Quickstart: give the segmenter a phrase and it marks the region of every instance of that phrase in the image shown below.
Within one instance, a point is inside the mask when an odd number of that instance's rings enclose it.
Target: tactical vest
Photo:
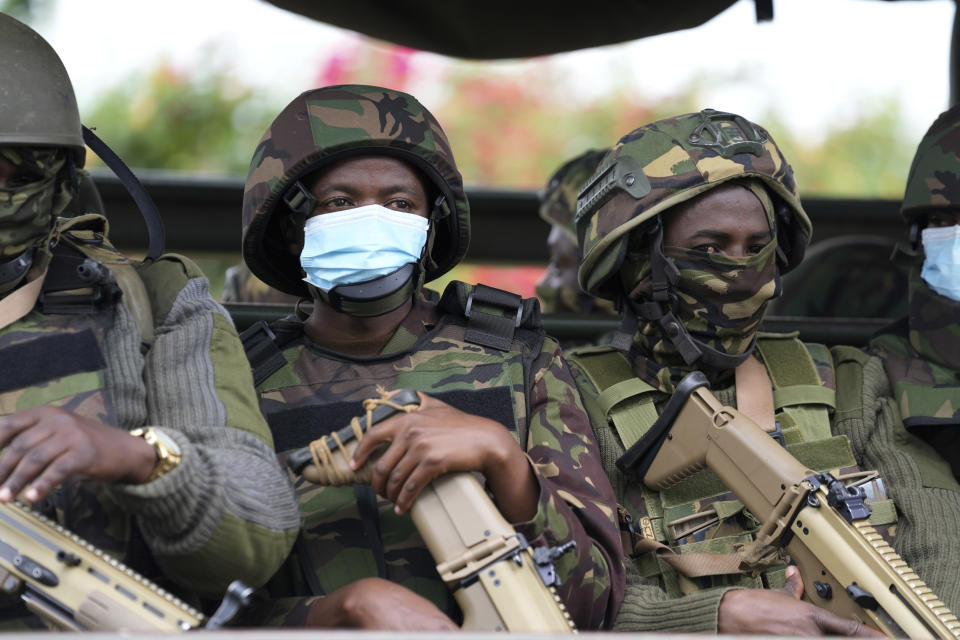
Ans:
[[[636,377],[628,358],[608,346],[578,349],[568,355],[568,361],[588,377],[599,395],[581,394],[592,420],[606,469],[618,499],[625,552],[645,578],[657,577],[671,598],[716,586],[777,587],[783,586],[785,566],[771,567],[758,577],[736,574],[687,577],[668,563],[662,556],[643,550],[643,538],[666,544],[681,556],[686,553],[734,554],[740,546],[753,540],[759,523],[708,468],[659,493],[627,478],[612,464],[653,425],[658,416],[658,407],[668,396]],[[862,403],[858,389],[835,390],[834,357],[823,345],[801,343],[794,334],[759,334],[755,352],[765,365],[773,387],[776,431],[772,434],[793,456],[812,469],[848,475],[859,471],[846,436],[832,436],[830,418],[840,403],[840,410],[853,411]],[[865,488],[873,501],[872,525],[888,525],[896,521],[896,512],[879,481],[867,481]],[[854,355],[842,350],[839,355],[845,361]],[[887,527],[881,527],[885,536],[890,534]]]
[[[141,330],[141,343],[148,344],[152,340],[153,328],[150,301],[137,270],[138,265],[115,250],[106,238],[107,224],[102,216],[86,215],[60,221],[59,238],[33,310],[0,331],[0,361],[6,364],[0,370],[0,416],[41,405],[58,406],[111,425],[118,425],[117,417],[105,389],[107,364],[105,344],[115,318],[116,306],[123,295]],[[131,550],[129,544],[142,544],[132,519],[98,485],[70,480],[34,507],[113,556],[121,559]],[[6,625],[25,613],[18,603],[4,601],[0,603],[0,617]]]
[[[473,287],[455,281],[448,286],[436,307],[436,324],[406,349],[371,357],[352,357],[323,350],[303,336],[303,323],[292,318],[250,328],[241,337],[251,363],[263,410],[280,456],[346,425],[351,417],[361,414],[361,400],[377,396],[377,389],[417,388],[467,413],[490,418],[510,429],[524,449],[529,419],[528,389],[532,386],[531,368],[542,347],[544,336],[535,300],[522,300],[519,296],[480,285]],[[269,586],[273,597],[328,593],[362,577],[377,576],[412,587],[455,618],[459,613],[409,515],[396,516],[392,503],[377,497],[369,486],[317,487],[294,476],[303,518],[302,532],[295,549],[296,561],[289,561]]]

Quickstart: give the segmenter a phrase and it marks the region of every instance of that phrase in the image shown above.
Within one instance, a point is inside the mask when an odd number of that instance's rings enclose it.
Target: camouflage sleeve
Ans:
[[[272,436],[259,410],[250,372],[239,338],[225,310],[210,297],[207,280],[191,262],[177,258],[156,261],[142,276],[150,294],[155,320],[154,340],[143,361],[143,377],[146,387],[146,424],[160,429],[178,443],[182,456],[181,464],[163,477],[143,485],[121,485],[113,492],[124,507],[136,515],[141,530],[159,565],[169,577],[201,594],[219,596],[231,581],[238,578],[253,586],[261,586],[283,562],[299,531],[299,514],[293,491],[273,452]]]
[[[577,625],[584,629],[599,629],[611,624],[622,597],[624,585],[623,557],[616,521],[616,504],[612,489],[603,471],[598,448],[569,370],[556,343],[546,340],[543,353],[533,365],[530,398],[530,417],[527,452],[536,473],[540,494],[537,513],[532,520],[516,527],[531,543],[554,546],[574,540],[577,547],[556,562],[557,572],[563,582],[559,592]]]
[[[857,385],[856,377],[862,375],[862,412],[848,411],[838,416],[834,426],[835,433],[846,435],[850,440],[854,455],[863,468],[877,470],[885,480],[889,494],[896,504],[898,515],[894,548],[953,612],[960,610],[960,582],[956,578],[960,565],[960,489],[947,467],[940,473],[933,473],[938,465],[947,465],[929,446],[909,434],[903,426],[897,404],[890,396],[890,388],[881,361],[873,356],[864,364],[861,375],[859,368],[837,368],[837,393],[847,384]]]

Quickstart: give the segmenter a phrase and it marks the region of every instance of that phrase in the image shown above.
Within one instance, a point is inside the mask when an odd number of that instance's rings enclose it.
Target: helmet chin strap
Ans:
[[[415,294],[419,279],[418,274],[420,270],[418,263],[409,263],[394,272],[364,282],[339,285],[326,292],[307,282],[308,288],[314,298],[322,301],[339,312],[358,317],[373,317],[383,315],[400,307]]]
[[[676,316],[672,308],[677,297],[671,291],[679,280],[680,273],[675,264],[663,255],[663,233],[662,226],[658,220],[650,236],[652,300],[644,302],[636,302],[625,292],[620,294],[623,317],[619,330],[610,345],[624,352],[628,351],[639,324],[639,317],[658,324],[667,340],[672,344],[688,366],[698,362],[715,369],[732,369],[747,359],[753,351],[757,336],[755,334],[749,347],[743,354],[733,355],[721,352],[694,338],[684,324]]]

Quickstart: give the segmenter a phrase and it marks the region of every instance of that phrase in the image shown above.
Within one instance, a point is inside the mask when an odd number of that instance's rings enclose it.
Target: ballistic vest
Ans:
[[[407,320],[424,328],[401,326],[380,355],[369,357],[346,356],[323,349],[303,335],[303,323],[294,318],[256,325],[241,336],[253,369],[262,409],[270,427],[280,456],[345,426],[351,418],[362,413],[361,400],[378,396],[377,389],[414,388],[468,413],[493,419],[508,428],[526,450],[532,365],[543,347],[544,338],[537,301],[483,286],[452,282],[437,303],[418,298]],[[396,516],[392,503],[377,496],[369,486],[319,487],[293,476],[304,524],[293,554],[268,587],[273,597],[328,593],[362,577],[381,577],[410,587],[457,620],[458,611],[409,515]]]
[[[741,545],[751,542],[760,523],[708,468],[664,491],[656,492],[625,476],[614,462],[652,426],[667,395],[635,376],[628,358],[610,347],[591,347],[575,350],[567,356],[572,368],[578,368],[592,383],[598,394],[581,393],[602,453],[605,469],[617,495],[625,554],[644,578],[658,578],[662,587],[673,598],[707,588],[729,586],[777,588],[783,586],[785,566],[774,566],[755,577],[735,573],[690,577],[641,544],[644,539],[665,544],[681,556],[686,553],[734,554]],[[765,366],[772,384],[777,431],[773,434],[794,457],[813,470],[850,476],[859,472],[848,439],[831,433],[831,415],[850,417],[863,411],[860,387],[850,382],[859,379],[867,356],[850,347],[836,347],[832,351],[821,345],[803,343],[793,334],[759,334],[755,353]],[[893,535],[897,512],[883,489],[882,481],[870,480],[864,486],[874,511],[869,521],[888,539]],[[714,392],[724,404],[734,404],[733,388]],[[835,387],[835,373],[842,368],[841,389]]]

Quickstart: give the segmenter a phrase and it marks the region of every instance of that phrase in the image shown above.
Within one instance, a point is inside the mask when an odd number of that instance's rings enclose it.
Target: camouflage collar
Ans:
[[[431,330],[438,323],[439,316],[436,301],[432,299],[431,292],[423,290],[415,298],[410,311],[403,319],[393,335],[381,351],[381,355],[390,355],[412,350],[421,337]]]
[[[960,304],[938,295],[927,287],[920,277],[918,267],[911,272],[909,315],[880,332],[871,340],[870,349],[882,359],[905,425],[909,428],[941,424],[956,424],[960,419],[960,334]]]

